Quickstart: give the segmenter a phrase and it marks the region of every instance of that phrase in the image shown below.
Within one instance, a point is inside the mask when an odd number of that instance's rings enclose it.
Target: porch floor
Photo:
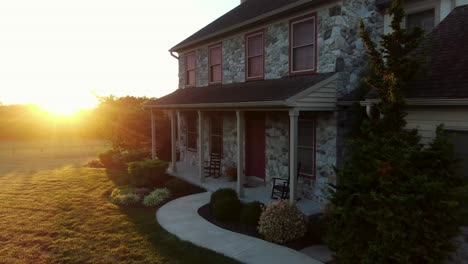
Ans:
[[[198,173],[198,166],[194,166],[183,162],[177,162],[177,172],[169,172],[174,176],[201,187],[210,192],[213,192],[219,189],[226,188],[237,189],[237,185],[236,181],[231,181],[225,176],[218,178],[206,177],[204,183],[201,184]],[[246,181],[247,185],[257,187],[244,187],[244,197],[240,198],[244,202],[249,202],[258,201],[262,203],[267,204],[276,200],[270,198],[271,196],[271,185],[260,182],[252,177],[246,177]],[[317,214],[322,212],[320,204],[318,202],[308,199],[300,199],[297,203],[298,208],[307,216]]]

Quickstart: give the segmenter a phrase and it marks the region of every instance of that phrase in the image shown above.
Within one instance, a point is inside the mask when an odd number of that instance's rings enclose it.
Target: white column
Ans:
[[[177,144],[180,152],[182,144],[181,141],[181,113],[178,109],[178,111],[176,111],[177,123]]]
[[[239,195],[239,197],[243,197],[244,195],[244,186],[243,186],[245,178],[244,171],[244,112],[242,111],[236,111],[237,121],[237,146],[238,144],[237,153],[237,191]]]
[[[198,111],[198,148],[199,168],[199,178],[201,183],[205,182],[204,167],[204,140],[203,113],[202,111]]]
[[[290,172],[289,170],[290,184],[290,201],[294,203],[296,201],[297,179],[297,172],[298,168],[297,167],[298,163],[297,159],[298,141],[298,121],[299,111],[294,109],[289,111],[290,121],[290,136],[289,159],[289,164]]]
[[[453,8],[453,4],[452,0],[441,0],[440,3],[440,13],[439,22],[438,20],[436,24],[437,24],[447,17],[449,15]]]
[[[176,161],[177,163],[176,154],[176,118],[175,113],[174,111],[170,111],[171,129],[171,168],[172,172],[176,172],[177,170]]]
[[[151,124],[152,142],[152,158],[153,160],[157,159],[156,144],[156,129],[155,118],[155,114],[153,109],[151,109]]]

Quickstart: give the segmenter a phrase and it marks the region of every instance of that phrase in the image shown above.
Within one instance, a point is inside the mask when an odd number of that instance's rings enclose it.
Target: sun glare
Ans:
[[[69,98],[51,98],[42,102],[37,103],[39,106],[51,114],[55,116],[62,117],[72,116],[77,114],[82,110],[95,108],[97,104],[97,99],[93,97],[81,97],[77,97]]]

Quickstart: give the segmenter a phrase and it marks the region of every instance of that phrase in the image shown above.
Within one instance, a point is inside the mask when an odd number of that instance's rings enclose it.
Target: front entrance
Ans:
[[[254,176],[265,180],[265,117],[263,113],[250,113],[246,115],[245,128],[245,149],[246,169],[245,176]]]

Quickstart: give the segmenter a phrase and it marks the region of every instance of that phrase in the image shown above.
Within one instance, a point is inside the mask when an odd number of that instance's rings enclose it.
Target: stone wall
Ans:
[[[231,167],[237,167],[237,121],[235,113],[225,113],[223,116],[223,153],[222,168]]]
[[[342,6],[339,5],[318,11],[318,72],[340,72],[338,91],[338,97],[348,94],[359,85],[361,75],[366,70],[367,60],[366,51],[364,45],[359,36],[359,28],[358,23],[359,19],[363,19],[366,27],[372,28],[372,37],[377,41],[379,34],[383,33],[383,17],[378,11],[375,5],[375,0],[369,0],[365,1],[357,0],[348,0],[343,2]]]
[[[222,54],[223,58],[222,63],[223,79],[223,83],[227,84],[232,83],[245,82],[245,38],[242,36],[236,36],[234,37],[223,41],[223,45]]]
[[[207,86],[209,81],[208,78],[208,67],[209,69],[208,62],[208,47],[203,47],[196,50],[196,86],[198,87]]]
[[[285,22],[281,22],[279,23],[273,24],[267,27],[264,39],[265,39],[265,79],[274,79],[283,77],[288,76],[289,72],[289,67],[288,69],[289,61],[289,23]]]
[[[178,60],[179,68],[179,75],[178,73],[179,79],[179,89],[184,89],[185,87],[185,57],[182,55],[180,55]]]
[[[265,147],[266,163],[266,181],[270,182],[273,177],[283,178],[287,179],[289,174],[289,117],[287,112],[273,113],[266,114],[265,127],[265,135],[266,143]]]

